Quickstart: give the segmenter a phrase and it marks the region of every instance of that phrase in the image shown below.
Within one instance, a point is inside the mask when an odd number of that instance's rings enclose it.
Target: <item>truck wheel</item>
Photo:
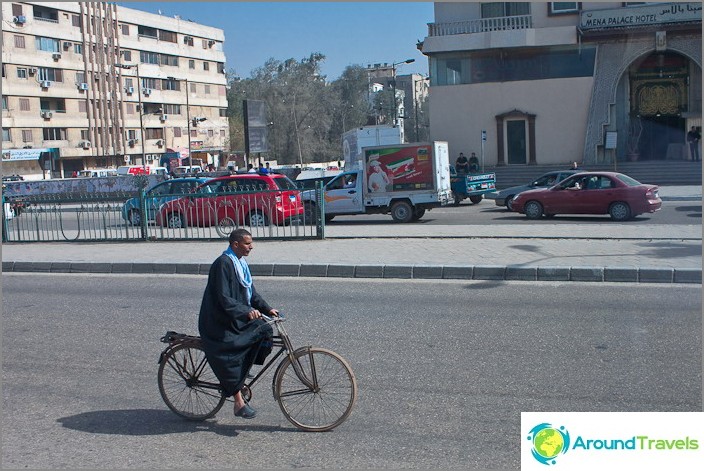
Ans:
[[[415,210],[414,208],[413,214],[412,221],[416,221],[422,218],[422,217],[425,213],[426,210],[425,209],[417,208]]]
[[[397,222],[406,223],[411,221],[413,217],[413,209],[409,203],[404,201],[398,201],[392,205],[391,210],[391,215],[394,221]]]
[[[474,195],[469,197],[470,200],[473,204],[477,204],[481,202],[483,198],[483,196],[481,195]]]

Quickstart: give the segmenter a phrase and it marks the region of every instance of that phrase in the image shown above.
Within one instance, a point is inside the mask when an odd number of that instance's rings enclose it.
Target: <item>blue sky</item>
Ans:
[[[427,23],[433,23],[433,2],[197,2],[117,2],[121,6],[164,15],[169,16],[179,15],[184,19],[225,30],[226,70],[234,69],[239,76],[248,78],[252,70],[264,64],[267,59],[272,58],[282,61],[291,58],[298,60],[318,51],[327,57],[320,70],[330,80],[337,79],[347,65],[359,64],[365,67],[369,64],[401,62],[412,57],[416,62],[399,66],[397,70],[399,74],[418,73],[428,75],[428,61],[415,46],[418,40],[423,40],[427,33]]]

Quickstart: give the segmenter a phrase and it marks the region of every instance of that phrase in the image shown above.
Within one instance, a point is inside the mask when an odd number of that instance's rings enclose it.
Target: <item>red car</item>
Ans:
[[[628,176],[620,173],[598,171],[600,172],[578,172],[550,188],[525,191],[517,195],[511,202],[513,211],[525,214],[530,219],[537,219],[543,216],[549,217],[559,214],[609,214],[613,220],[622,221],[630,219],[643,213],[651,213],[660,210],[662,202],[658,195],[659,186],[643,184]]]
[[[271,224],[284,225],[299,221],[304,211],[301,203],[300,192],[289,178],[282,174],[262,174],[248,173],[232,175],[211,179],[192,190],[195,195],[175,199],[162,205],[156,215],[156,224],[164,227],[177,228],[192,226],[208,227],[214,225],[224,233],[236,226],[246,225],[255,226],[263,226]]]

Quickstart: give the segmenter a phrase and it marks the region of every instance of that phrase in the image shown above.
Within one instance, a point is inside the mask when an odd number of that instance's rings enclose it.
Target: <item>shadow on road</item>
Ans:
[[[690,206],[679,206],[675,208],[676,211],[683,212],[687,212],[686,216],[696,218],[702,218],[702,205],[694,205]]]
[[[142,436],[149,435],[163,435],[177,433],[191,433],[199,431],[206,431],[229,437],[235,437],[242,431],[287,432],[300,432],[295,427],[285,428],[277,426],[220,424],[214,419],[198,422],[188,421],[179,417],[167,410],[141,409],[134,409],[130,410],[108,410],[87,412],[57,419],[63,426],[70,429],[84,432],[114,435]],[[229,410],[226,405],[223,410]]]

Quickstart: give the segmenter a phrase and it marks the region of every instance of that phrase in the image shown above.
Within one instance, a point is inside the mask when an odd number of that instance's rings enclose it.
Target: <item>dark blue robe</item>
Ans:
[[[246,289],[239,282],[231,259],[223,254],[211,265],[199,315],[199,331],[204,352],[214,373],[220,381],[227,397],[242,389],[248,372],[257,357],[261,359],[271,351],[270,340],[274,331],[263,319],[249,320],[247,314],[254,308],[267,315],[271,308],[257,292],[252,283],[251,307],[247,303]]]

